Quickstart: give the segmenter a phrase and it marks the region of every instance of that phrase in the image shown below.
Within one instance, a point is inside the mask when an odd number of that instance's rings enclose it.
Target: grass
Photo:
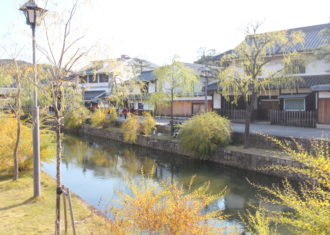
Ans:
[[[17,182],[12,181],[11,176],[0,173],[0,233],[5,235],[18,234],[54,234],[55,222],[55,182],[51,177],[43,173],[41,176],[41,197],[37,199],[33,198],[33,180],[30,174],[23,174]],[[107,230],[107,222],[105,218],[96,214],[89,209],[85,203],[74,195],[72,195],[74,215],[75,217],[77,234],[110,234]],[[64,235],[63,207],[61,218],[63,223],[61,227]],[[68,234],[72,234],[71,225],[68,221]],[[61,203],[64,201],[61,198]]]

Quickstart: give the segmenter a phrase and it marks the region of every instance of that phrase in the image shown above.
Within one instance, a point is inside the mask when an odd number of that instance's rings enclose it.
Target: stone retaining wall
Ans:
[[[230,146],[226,148],[219,148],[211,157],[206,160],[209,161],[231,166],[239,168],[248,170],[261,172],[269,175],[273,175],[283,177],[297,178],[295,176],[287,174],[289,173],[275,171],[270,169],[265,169],[268,167],[274,165],[292,166],[296,166],[301,167],[301,164],[298,163],[289,158],[275,156],[261,155],[249,153],[243,150],[232,149]],[[189,157],[193,157],[193,155],[183,149],[178,141],[174,140],[168,140],[162,139],[139,135],[135,144],[144,147],[163,151],[187,156]],[[113,140],[123,142],[123,134],[118,131],[113,131],[91,127],[85,124],[79,131],[80,134],[95,136],[99,137]]]

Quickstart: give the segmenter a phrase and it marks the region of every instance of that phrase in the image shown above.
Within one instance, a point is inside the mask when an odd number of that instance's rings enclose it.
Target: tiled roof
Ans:
[[[145,71],[141,73],[138,77],[140,80],[145,81],[155,81],[156,78],[153,72],[153,70],[149,70],[151,71]]]
[[[305,76],[301,77],[302,81],[299,81],[298,84],[299,88],[311,88],[313,86],[317,85],[330,84],[330,74],[326,74],[328,75],[321,75]]]
[[[297,84],[299,88],[310,88],[317,85],[324,85],[329,84],[330,86],[330,74],[326,74],[324,75],[308,75],[299,77]],[[217,82],[214,83],[210,84],[207,88],[208,92],[220,90]],[[203,89],[204,91],[204,88]]]
[[[311,87],[311,90],[314,91],[330,91],[330,84],[324,84],[322,85],[316,85]]]
[[[295,51],[299,52],[304,51],[312,51],[317,49],[328,42],[330,39],[329,37],[324,37],[321,35],[321,31],[325,29],[330,29],[330,23],[326,24],[325,24],[310,26],[297,28],[289,29],[287,30],[288,34],[289,34],[296,31],[302,31],[304,34],[304,44],[296,44],[295,46],[289,47],[279,48],[275,48],[268,53],[268,55],[273,55],[290,52]],[[234,51],[235,50],[229,50],[225,52],[218,55],[214,56],[214,61],[218,61],[225,55]]]
[[[102,90],[98,91],[85,91],[84,94],[84,99],[87,100],[92,100],[96,98],[101,98],[105,97],[106,93],[106,91]]]

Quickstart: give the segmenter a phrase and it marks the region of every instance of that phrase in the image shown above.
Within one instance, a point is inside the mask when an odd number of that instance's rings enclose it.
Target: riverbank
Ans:
[[[265,174],[277,176],[294,178],[295,177],[287,172],[279,172],[268,168],[275,165],[286,166],[296,166],[301,167],[301,165],[288,156],[277,150],[254,148],[245,149],[238,146],[229,146],[225,148],[220,148],[211,156],[205,160],[242,169],[260,172]],[[181,155],[193,158],[193,154],[183,149],[178,140],[169,138],[165,138],[169,136],[148,136],[138,135],[135,145]],[[109,128],[105,129],[92,127],[88,125],[83,125],[77,133],[85,135],[95,136],[111,140],[123,142],[123,135],[119,128]]]
[[[11,176],[0,174],[0,222],[1,234],[11,235],[36,234],[54,234],[55,208],[55,182],[51,177],[44,173],[41,174],[41,188],[42,196],[37,199],[33,198],[33,177],[29,174],[22,174],[19,180],[15,182],[11,180]],[[72,195],[73,206],[76,225],[77,234],[105,234],[107,230],[107,222],[104,217],[93,212],[86,203],[74,195]],[[71,234],[71,225],[69,221],[68,234]],[[62,227],[64,234],[64,224],[63,222]],[[62,213],[62,223],[64,217]]]

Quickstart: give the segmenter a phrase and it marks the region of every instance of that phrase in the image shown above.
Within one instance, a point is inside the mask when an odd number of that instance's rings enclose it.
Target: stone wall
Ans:
[[[243,169],[261,172],[266,174],[278,176],[282,177],[286,176],[291,178],[295,178],[287,173],[275,171],[270,169],[265,168],[275,165],[290,166],[296,166],[301,167],[300,164],[287,157],[269,156],[264,154],[260,155],[237,149],[229,147],[225,148],[219,148],[211,157],[206,160],[209,161],[231,166]],[[193,154],[186,151],[181,147],[180,143],[176,140],[169,140],[139,135],[135,144],[136,145],[177,154],[184,155],[184,156],[193,157]],[[113,131],[91,127],[87,125],[85,125],[80,129],[79,133],[113,140],[123,142],[123,134],[119,131]]]

